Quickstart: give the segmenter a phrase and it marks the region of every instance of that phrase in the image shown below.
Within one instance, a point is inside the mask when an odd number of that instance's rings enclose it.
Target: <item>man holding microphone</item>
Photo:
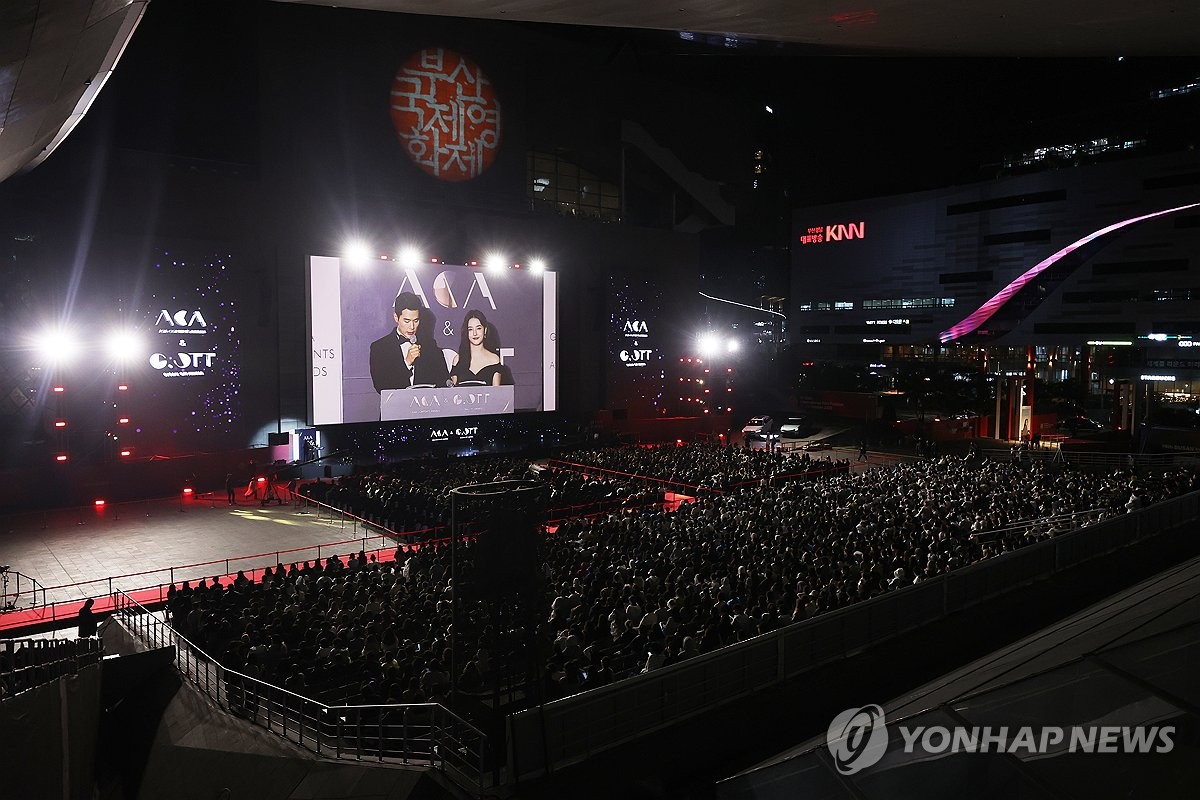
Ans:
[[[396,327],[393,331],[372,343],[370,350],[370,372],[375,390],[409,388],[415,386],[446,387],[449,379],[444,355],[433,339],[430,327],[421,323],[427,315],[418,296],[411,292],[401,292],[396,296],[393,315]]]

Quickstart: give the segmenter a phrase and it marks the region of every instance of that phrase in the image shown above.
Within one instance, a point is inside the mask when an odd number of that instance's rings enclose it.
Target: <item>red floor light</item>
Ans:
[[[103,499],[96,499],[93,504],[97,507],[102,507],[106,505],[106,501]]]
[[[194,493],[194,489],[191,487],[186,487],[181,491],[185,495],[191,495]]]
[[[120,384],[116,387],[118,391],[128,391],[128,385],[126,384]]]
[[[52,390],[55,393],[64,393],[65,391],[65,387],[61,386],[54,386]]]
[[[120,456],[123,457],[127,457],[131,455],[131,451],[126,449],[127,450],[121,450],[120,452]]]
[[[68,456],[65,454],[57,454],[56,457],[56,461],[60,462],[64,462],[68,460]]]
[[[118,419],[118,423],[121,424],[128,424],[131,420],[127,417],[122,417]]]
[[[54,426],[57,428],[63,428],[67,427],[67,421],[59,419],[55,421]]]

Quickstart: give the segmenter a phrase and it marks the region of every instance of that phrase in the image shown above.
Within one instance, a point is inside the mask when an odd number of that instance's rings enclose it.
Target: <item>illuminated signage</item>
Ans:
[[[435,428],[430,431],[430,441],[434,442],[443,441],[448,441],[452,439],[461,440],[468,440],[474,437],[478,434],[479,430],[478,426],[467,426],[469,427],[447,428]]]
[[[887,339],[879,338],[863,338],[862,341],[864,343],[885,343]]]
[[[823,341],[819,338],[807,338],[805,343],[820,343]]]
[[[907,325],[911,323],[911,319],[899,318],[894,319],[869,319],[864,322],[868,325]]]
[[[1140,381],[1161,381],[1172,382],[1176,381],[1176,376],[1172,375],[1144,374],[1140,375]]]
[[[179,310],[172,314],[166,309],[160,311],[156,320],[157,332],[161,334],[201,334],[206,333],[207,324],[202,314],[199,310],[190,311],[186,310]]]
[[[431,48],[420,51],[407,60],[396,73],[391,89],[390,111],[394,127],[408,157],[424,172],[441,180],[456,182],[469,180],[481,174],[495,161],[501,137],[501,109],[492,83],[478,66],[462,55],[442,48]]]
[[[1126,340],[1090,340],[1086,343],[1091,346],[1131,346],[1134,342]]]
[[[148,364],[165,378],[194,377],[205,376],[215,365],[217,353],[211,350],[199,351],[186,351],[182,349],[190,346],[187,337],[208,334],[208,324],[201,309],[180,309],[174,311],[163,309],[158,312],[154,325],[159,336],[170,337],[170,343],[159,352],[152,353],[148,358]],[[167,352],[168,348],[174,352]]]
[[[1178,347],[1185,348],[1190,348],[1198,345],[1192,339],[1182,339],[1177,342]]]
[[[865,220],[854,223],[842,223],[831,225],[809,227],[799,238],[800,244],[809,244],[865,238]]]
[[[618,352],[617,356],[625,367],[647,367],[654,354],[654,349],[645,346],[646,342],[640,341],[649,338],[650,334],[648,324],[645,320],[625,320],[620,325],[620,337],[625,340],[627,346]]]

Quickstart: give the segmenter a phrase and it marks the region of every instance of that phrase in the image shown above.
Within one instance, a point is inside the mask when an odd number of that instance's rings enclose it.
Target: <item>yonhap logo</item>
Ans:
[[[853,708],[842,712],[835,717],[827,730],[827,745],[833,757],[837,770],[844,775],[851,775],[876,763],[881,759],[888,746],[888,737],[883,709],[877,705],[870,705],[860,708]]]

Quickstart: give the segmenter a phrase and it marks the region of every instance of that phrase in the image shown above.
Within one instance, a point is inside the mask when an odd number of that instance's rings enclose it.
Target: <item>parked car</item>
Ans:
[[[742,433],[747,436],[754,436],[769,433],[771,428],[771,416],[753,416],[742,429]]]
[[[808,451],[813,451],[831,449],[831,445],[829,443],[822,441],[811,441],[802,445],[801,449]]]
[[[807,435],[812,431],[812,427],[806,417],[789,417],[784,422],[779,429],[780,436],[786,438],[801,438]]]

